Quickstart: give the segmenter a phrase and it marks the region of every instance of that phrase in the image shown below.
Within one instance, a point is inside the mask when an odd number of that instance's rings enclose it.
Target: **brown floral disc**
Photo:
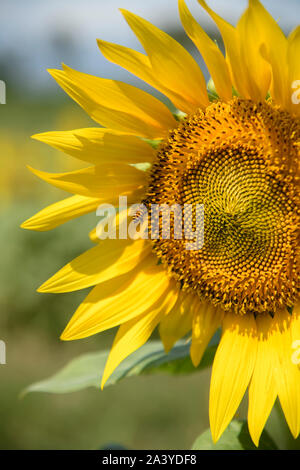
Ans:
[[[158,237],[152,240],[154,251],[173,277],[181,283],[182,288],[197,292],[201,298],[210,300],[215,304],[242,314],[249,312],[258,313],[266,312],[271,313],[284,306],[291,307],[299,297],[300,290],[299,231],[300,224],[299,207],[299,163],[300,121],[269,103],[259,103],[235,98],[228,103],[213,103],[204,112],[200,111],[186,118],[160,147],[150,175],[145,203],[153,215],[153,204],[179,205],[186,214],[185,204],[189,204],[194,209],[193,230],[197,228],[195,219],[196,207],[204,205],[204,245],[198,249],[187,249],[187,236],[185,232],[181,238],[174,234],[175,217],[171,215],[171,230],[169,239],[162,236],[162,226]],[[153,238],[153,229],[149,228]]]

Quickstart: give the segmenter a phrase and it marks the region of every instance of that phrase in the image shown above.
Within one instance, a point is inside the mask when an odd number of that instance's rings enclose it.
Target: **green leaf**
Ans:
[[[178,121],[182,121],[186,118],[187,114],[177,109],[173,113],[174,118]]]
[[[182,341],[177,343],[173,349],[167,354],[166,354],[160,341],[150,341],[122,362],[109,379],[106,386],[114,384],[118,382],[126,377],[144,374],[163,373],[174,374],[186,374],[200,370],[211,366],[216,348],[215,339],[207,349],[199,366],[195,368],[190,360],[189,351],[190,345]],[[109,351],[103,351],[94,353],[85,354],[74,359],[63,368],[50,378],[33,384],[26,388],[22,395],[31,392],[66,393],[77,391],[90,387],[100,388],[101,378]]]
[[[152,148],[156,150],[162,142],[164,140],[160,139],[152,139],[142,138],[142,140],[148,143]]]
[[[269,435],[265,430],[261,435],[259,447],[256,447],[252,441],[249,433],[247,423],[244,421],[237,421],[233,420],[229,425],[217,443],[214,444],[211,437],[211,433],[209,429],[198,437],[193,445],[192,450],[276,450],[277,446]]]
[[[212,79],[211,77],[207,83],[207,90],[210,102],[211,101],[216,101],[220,98],[219,97],[216,90],[215,85]]]

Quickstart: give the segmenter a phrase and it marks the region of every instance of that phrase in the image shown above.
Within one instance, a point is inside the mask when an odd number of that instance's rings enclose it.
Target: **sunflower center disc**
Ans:
[[[173,277],[179,281],[183,289],[196,291],[201,298],[209,300],[225,309],[232,309],[241,314],[248,313],[273,312],[285,306],[292,306],[299,297],[300,288],[299,281],[299,229],[300,225],[299,208],[299,155],[300,121],[286,112],[266,103],[255,104],[251,101],[234,98],[230,103],[213,103],[204,112],[199,111],[190,116],[171,132],[168,139],[159,149],[151,174],[145,203],[150,207],[154,204],[204,205],[204,244],[201,249],[187,251],[185,238],[177,239],[171,229],[169,239],[159,236],[153,243],[154,251]]]

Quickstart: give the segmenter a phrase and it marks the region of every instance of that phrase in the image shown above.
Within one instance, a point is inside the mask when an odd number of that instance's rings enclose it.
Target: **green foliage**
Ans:
[[[260,441],[259,447],[256,447],[252,441],[248,429],[246,421],[239,421],[233,420],[230,424],[216,444],[213,443],[210,430],[208,429],[197,438],[193,445],[192,450],[276,450],[277,446],[266,431],[263,431]]]
[[[76,292],[72,295],[66,294],[58,295],[37,293],[36,289],[62,266],[93,245],[88,238],[88,233],[97,223],[96,215],[92,214],[70,222],[49,232],[35,232],[21,229],[20,224],[28,217],[32,215],[50,201],[37,201],[32,203],[15,203],[0,213],[1,230],[0,235],[0,242],[2,246],[0,280],[1,284],[0,297],[0,305],[1,313],[0,324],[2,332],[8,330],[13,331],[26,327],[31,330],[35,328],[41,328],[43,334],[57,338],[64,327],[68,318],[73,312],[86,294],[86,291]]]
[[[213,345],[208,348],[199,366],[195,368],[192,363],[189,356],[189,345],[182,342],[180,342],[166,355],[160,341],[152,341],[146,344],[133,354],[124,360],[108,380],[107,385],[115,384],[126,377],[135,376],[143,374],[152,374],[160,372],[171,374],[186,374],[203,369],[211,365],[215,351],[216,346]],[[100,381],[105,365],[108,354],[108,350],[100,352],[85,354],[74,359],[61,370],[51,377],[43,381],[31,385],[22,393],[35,392],[62,393],[67,393],[76,391],[91,387],[100,387]]]
[[[216,90],[215,85],[212,79],[213,78],[210,78],[207,83],[207,90],[210,102],[211,101],[216,101],[220,98],[219,97]]]

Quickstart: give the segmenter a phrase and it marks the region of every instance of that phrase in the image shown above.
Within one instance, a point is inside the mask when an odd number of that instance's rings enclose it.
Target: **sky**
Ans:
[[[0,33],[0,80],[1,78],[1,66],[9,70],[15,80],[23,83],[24,89],[35,90],[53,86],[51,79],[46,72],[46,68],[59,67],[61,62],[83,71],[111,78],[114,74],[115,78],[120,78],[123,73],[104,59],[97,47],[96,38],[119,43],[142,51],[141,47],[117,8],[125,8],[146,18],[165,31],[170,32],[182,29],[179,20],[177,0],[28,0],[1,0]],[[291,31],[298,23],[300,15],[300,0],[262,0],[265,6],[287,32]],[[247,4],[247,0],[208,0],[209,5],[234,25]],[[195,0],[185,0],[188,6],[201,25],[206,29],[216,31],[212,21]]]

